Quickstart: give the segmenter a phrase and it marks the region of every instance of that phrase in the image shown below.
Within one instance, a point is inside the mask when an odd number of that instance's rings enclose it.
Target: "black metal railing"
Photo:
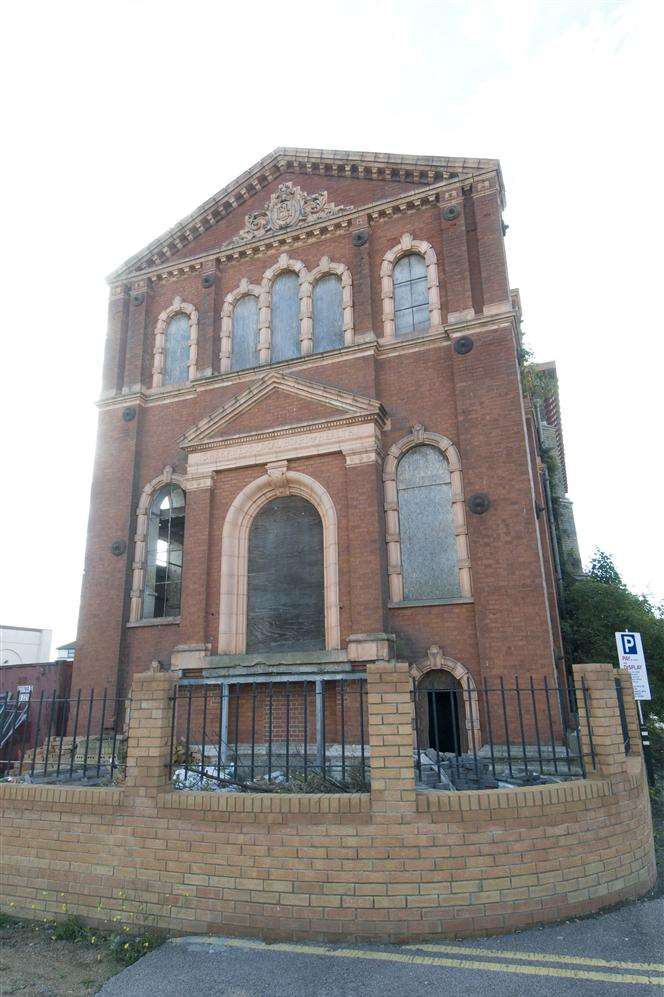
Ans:
[[[631,751],[631,741],[624,700],[623,690],[620,678],[615,678],[615,685],[617,700],[625,753],[627,756]]]
[[[105,689],[100,694],[92,690],[83,695],[80,689],[74,698],[58,696],[56,692],[48,694],[43,691],[37,696],[5,692],[0,698],[0,778],[39,782],[110,782],[124,769],[126,742],[122,729],[128,701],[111,697]]]
[[[213,683],[182,683],[175,687],[171,701],[171,726],[169,768],[174,787],[184,789],[320,792],[361,791],[368,788],[369,770],[366,676],[358,674],[325,680],[295,679]]]
[[[415,755],[416,776],[422,784],[448,789],[493,788],[502,784],[518,785],[586,776],[587,765],[595,767],[595,753],[590,722],[590,699],[584,681],[581,690],[584,707],[577,712],[577,701],[566,688],[544,677],[540,679],[514,677],[509,684],[502,678],[476,686],[468,680],[462,684],[448,676],[441,679],[430,672],[418,685],[413,682]],[[587,739],[585,751],[581,737]]]

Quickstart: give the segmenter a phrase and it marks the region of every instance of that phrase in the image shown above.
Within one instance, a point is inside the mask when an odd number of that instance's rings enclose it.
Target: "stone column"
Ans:
[[[371,804],[374,817],[379,814],[389,815],[388,822],[398,822],[399,815],[414,814],[416,810],[416,797],[413,752],[413,706],[411,692],[411,681],[408,663],[391,660],[375,660],[367,663],[367,693],[371,775]]]
[[[600,776],[609,777],[624,773],[627,766],[615,682],[619,674],[610,664],[580,664],[573,667],[578,706],[581,741],[588,775],[595,773]],[[589,721],[596,762],[594,771],[592,765],[588,732]],[[586,710],[586,697],[588,702],[589,719]],[[586,690],[585,698],[582,688],[584,681]]]
[[[168,768],[172,711],[170,698],[177,678],[173,672],[161,672],[155,669],[134,675],[129,722],[125,785],[145,797],[153,797],[169,788],[170,780]]]

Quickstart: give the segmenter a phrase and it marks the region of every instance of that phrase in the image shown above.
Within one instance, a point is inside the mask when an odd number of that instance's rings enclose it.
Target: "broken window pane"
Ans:
[[[168,385],[174,385],[186,382],[189,377],[189,344],[190,334],[189,319],[187,315],[182,312],[172,317],[167,326],[165,334],[164,353],[164,367],[163,384]]]
[[[185,515],[185,495],[178,485],[166,485],[157,492],[151,505],[148,520],[146,567],[146,578],[143,602],[143,618],[157,618],[178,616],[180,612]]]
[[[452,509],[450,469],[444,454],[436,447],[422,444],[406,452],[397,465],[397,482],[404,600],[415,600],[453,598],[460,596],[456,542]]]
[[[292,651],[320,650],[325,648],[324,566],[323,559],[323,528],[320,515],[312,504],[298,496],[287,496],[270,500],[256,515],[250,530],[248,557],[247,652]]]
[[[329,274],[316,282],[313,291],[313,326],[314,352],[319,352],[344,347],[343,313],[341,279],[334,274]]]

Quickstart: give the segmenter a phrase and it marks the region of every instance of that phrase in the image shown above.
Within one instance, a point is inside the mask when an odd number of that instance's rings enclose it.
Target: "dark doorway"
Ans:
[[[456,694],[449,690],[428,690],[426,694],[428,700],[429,746],[436,751],[462,754],[459,715],[459,707]]]

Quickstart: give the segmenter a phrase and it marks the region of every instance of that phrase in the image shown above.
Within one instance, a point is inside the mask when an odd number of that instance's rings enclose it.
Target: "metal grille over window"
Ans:
[[[189,351],[190,329],[189,317],[182,312],[172,317],[166,329],[164,347],[164,374],[163,383],[168,386],[187,382],[189,375]]]
[[[300,355],[299,287],[299,279],[296,273],[289,271],[279,275],[272,286],[271,305],[271,362],[277,362],[290,359]]]
[[[259,362],[258,347],[259,312],[258,299],[253,295],[245,295],[236,303],[233,313],[232,342],[231,369],[238,370],[257,366]]]
[[[287,496],[270,500],[257,514],[250,531],[248,557],[247,652],[284,650],[291,651],[320,650],[325,648],[324,573],[323,558],[323,528],[320,515],[311,503],[298,496]]]
[[[313,322],[314,352],[321,352],[344,347],[343,313],[342,290],[341,279],[336,275],[332,274],[323,277],[314,284],[313,295]]]
[[[430,326],[429,302],[426,263],[420,254],[412,253],[400,258],[394,267],[393,275],[394,291],[395,328],[396,336],[403,336],[413,332],[427,331]]]
[[[405,600],[417,600],[455,598],[460,595],[459,577],[451,495],[451,480],[449,466],[444,456],[437,447],[423,445],[412,448],[403,455],[397,467],[397,483],[404,595]]]
[[[143,602],[143,618],[177,617],[180,612],[185,514],[185,497],[181,487],[174,485],[168,485],[158,491],[150,508],[147,539],[147,557],[146,584]]]

